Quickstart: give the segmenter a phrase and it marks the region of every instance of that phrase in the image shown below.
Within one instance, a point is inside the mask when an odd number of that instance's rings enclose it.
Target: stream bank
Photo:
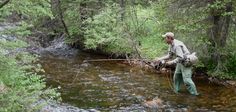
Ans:
[[[84,61],[87,60],[106,59],[106,56],[81,51],[81,50],[74,49],[64,43],[62,37],[57,40],[51,41],[52,45],[37,51],[41,54],[40,61],[46,73],[47,85],[50,87],[60,88],[59,91],[62,95],[63,102],[74,106],[86,109],[93,109],[103,111],[146,111],[151,109],[142,104],[146,101],[155,101],[154,98],[158,96],[163,102],[164,107],[160,108],[153,107],[155,111],[206,111],[229,111],[229,109],[236,111],[234,107],[235,91],[231,88],[227,88],[221,84],[210,80],[208,76],[202,73],[195,73],[193,77],[202,96],[198,97],[189,96],[188,92],[183,88],[182,94],[175,95],[171,89],[170,85],[171,77],[167,78],[169,72],[162,71],[157,73],[149,68],[147,69],[141,63],[135,62],[132,64],[126,62],[120,61],[90,62]],[[216,89],[219,93],[214,93]],[[213,97],[216,99],[211,99]]]
[[[90,53],[86,53],[66,45],[63,38],[59,38],[54,40],[50,41],[50,45],[46,47],[36,47],[32,46],[20,51],[28,51],[39,54],[40,58],[39,62],[42,64],[45,71],[46,82],[48,87],[60,88],[59,91],[62,95],[62,102],[66,104],[50,104],[43,108],[49,110],[41,110],[44,111],[97,111],[99,110],[104,111],[146,111],[150,110],[161,111],[226,111],[235,110],[235,91],[231,88],[226,88],[220,84],[212,83],[206,78],[200,78],[205,75],[194,74],[194,79],[201,94],[204,94],[198,98],[189,95],[184,88],[181,94],[177,95],[172,92],[168,79],[166,75],[154,72],[141,67],[141,65],[137,63],[131,66],[123,62],[93,62],[85,63],[85,60],[107,58],[107,57]],[[145,101],[155,101],[152,103],[160,102],[154,100],[157,96],[163,102],[161,108],[156,106],[152,107],[145,106]],[[218,93],[215,93],[216,89]]]

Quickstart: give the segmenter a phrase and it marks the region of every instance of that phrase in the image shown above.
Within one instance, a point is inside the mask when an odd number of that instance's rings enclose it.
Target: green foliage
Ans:
[[[21,47],[26,47],[27,46],[26,42],[19,40],[7,42],[5,39],[0,39],[0,45],[2,48],[9,49],[15,49]]]
[[[230,55],[228,61],[226,67],[227,65],[229,75],[233,77],[235,80],[236,78],[236,70],[235,72],[236,68],[236,52],[233,51],[233,53],[231,50]]]
[[[145,8],[139,5],[137,6],[132,6],[126,7],[126,15],[124,20],[121,20],[120,12],[121,8],[116,4],[111,5],[107,7],[102,11],[98,14],[86,20],[87,25],[85,35],[85,44],[88,49],[96,49],[98,48],[104,50],[109,53],[114,53],[121,54],[130,53],[137,54],[136,49],[140,50],[140,54],[145,57],[153,58],[160,55],[162,50],[166,47],[165,43],[161,40],[161,34],[160,27],[157,27],[159,23],[154,15],[153,7],[149,8]]]
[[[48,16],[53,17],[51,13],[50,6],[50,0],[11,0],[10,3],[9,3],[1,9],[0,8],[1,15],[2,13],[1,17],[6,17],[13,13],[13,12],[17,12],[17,14],[22,14],[22,17],[26,19],[32,20],[33,21],[42,16]]]
[[[216,24],[214,23],[213,16],[226,17],[231,17],[231,20],[235,23],[235,8],[236,2],[232,0],[217,0],[203,1],[193,0],[191,3],[186,0],[146,0],[144,1],[140,0],[124,1],[123,5],[121,1],[93,0],[75,0],[71,1],[61,1],[62,15],[70,34],[72,38],[68,38],[65,40],[69,43],[73,43],[79,40],[84,42],[86,48],[98,50],[108,53],[121,55],[126,54],[137,54],[136,50],[138,49],[143,57],[150,58],[152,59],[165,53],[167,46],[160,37],[163,33],[171,31],[175,33],[177,39],[184,41],[187,45],[191,52],[195,51],[200,59],[200,63],[196,66],[207,67],[212,74],[221,74],[219,75],[213,75],[220,77],[234,77],[235,72],[231,72],[235,69],[235,52],[231,52],[236,48],[234,44],[235,28],[231,22],[230,25],[230,34],[227,39],[228,42],[226,46],[222,48],[215,46],[214,39],[218,36],[211,34],[219,32],[212,32]],[[14,34],[24,36],[30,35],[35,23],[39,23],[40,18],[48,17],[53,18],[50,0],[10,0],[12,1],[0,10],[0,20],[2,20],[10,15],[19,14],[21,19],[25,21],[20,24],[16,29],[11,29],[4,34]],[[222,56],[222,66],[217,69],[214,69],[220,64],[215,62],[214,55],[217,53]],[[20,42],[15,45],[4,45],[4,40],[0,43],[5,46],[12,46],[14,49]],[[64,29],[55,31],[53,29],[50,33],[64,32]],[[232,3],[232,11],[226,8],[226,7]],[[226,57],[228,61],[223,61]]]
[[[84,20],[88,19],[86,18],[91,18],[95,15],[99,13],[102,10],[100,10],[104,4],[112,2],[113,1],[101,0],[75,0],[71,1],[61,1],[61,7],[63,11],[62,11],[64,18],[65,23],[67,26],[69,33],[71,36],[70,38],[66,38],[66,42],[69,43],[74,43],[81,39],[81,36],[83,36],[86,29],[86,23]]]
[[[231,36],[233,36],[229,39],[228,40],[228,44],[225,49],[222,50],[225,50],[221,52],[226,56],[226,58],[225,56],[226,60],[222,62],[225,62],[223,63],[226,69],[224,71],[223,70],[221,74],[218,74],[213,71],[210,71],[214,74],[212,75],[216,75],[222,78],[229,79],[236,79],[236,70],[235,72],[236,68],[236,50],[235,52],[236,44],[235,46],[236,37],[234,36],[236,33],[234,30],[235,29],[232,29],[230,35]],[[235,27],[235,25],[232,25],[232,27]]]
[[[31,34],[31,30],[29,28],[33,26],[25,22],[20,22],[19,25],[16,26],[12,28],[5,31],[4,32],[5,34],[10,35],[15,35],[19,37],[25,37]]]
[[[160,56],[166,55],[164,54],[168,52],[166,52],[167,50],[167,44],[165,44],[164,40],[159,39],[158,36],[152,36],[154,37],[149,37],[145,39],[141,40],[142,44],[141,51],[142,55],[147,58],[153,59],[157,57],[162,57]]]
[[[50,17],[53,18],[53,16],[51,10],[50,0],[10,0],[10,2],[2,8],[0,10],[1,15],[0,16],[0,20],[2,20],[4,22],[16,22],[20,21],[17,26],[14,26],[16,27],[4,31],[5,34],[15,35],[24,37],[30,35],[32,30],[31,29],[38,20],[38,18],[46,17]]]
[[[8,52],[11,52],[17,50],[15,49],[26,45],[25,44],[17,45],[19,41],[8,42],[10,41],[2,41],[1,39],[0,49],[1,51],[5,51],[5,53],[0,53],[0,80],[1,86],[3,86],[6,88],[5,91],[0,91],[0,111],[3,112],[7,112],[12,111],[16,112],[35,111],[39,110],[42,105],[37,106],[33,106],[33,104],[42,99],[48,100],[57,99],[59,95],[60,94],[56,93],[55,89],[46,89],[45,78],[32,72],[32,68],[37,69],[41,69],[40,66],[32,66],[32,64],[36,61],[37,57],[33,56],[32,55],[28,53],[20,52],[19,53],[15,52],[14,54]],[[30,65],[30,68],[26,67]],[[7,51],[10,49],[12,51]],[[4,49],[9,49],[7,50]]]
[[[100,14],[96,15],[92,18],[88,18],[85,23],[89,26],[86,27],[85,36],[85,44],[88,49],[94,49],[98,48],[102,49],[107,52],[120,54],[124,53],[128,53],[132,50],[130,45],[126,37],[123,37],[123,29],[122,24],[117,17],[119,17],[119,7],[115,4],[111,5],[113,6],[109,6],[102,11],[101,10]]]
[[[79,4],[71,4],[69,8],[63,13],[65,13],[64,17],[65,15],[65,19],[68,27],[69,33],[75,36],[80,34],[81,26],[80,28],[81,24],[80,25],[81,21],[80,18],[79,9],[81,7],[76,6]]]
[[[154,7],[156,8],[155,12],[159,20],[160,24],[164,32],[170,31],[175,33],[177,39],[184,41],[187,45],[191,52],[196,51],[201,63],[197,66],[203,67],[207,67],[210,75],[222,78],[235,78],[234,66],[235,60],[235,53],[231,51],[236,48],[234,44],[235,40],[231,39],[235,37],[235,27],[230,26],[229,31],[234,34],[230,34],[227,38],[227,41],[231,40],[231,42],[227,43],[227,46],[225,47],[214,46],[214,38],[218,38],[213,36],[212,28],[214,28],[214,23],[213,19],[209,19],[210,17],[215,16],[220,16],[221,18],[225,16],[231,16],[235,15],[235,9],[231,12],[227,12],[226,6],[230,4],[230,3],[235,4],[235,2],[231,0],[225,0],[207,1],[209,2],[204,1],[200,1],[186,2],[186,0],[179,0],[175,1],[171,0],[168,0],[160,2]],[[217,55],[220,55],[222,59],[218,62],[213,58]]]
[[[141,55],[147,58],[149,58],[153,59],[153,58],[162,56],[167,50],[167,45],[161,36],[163,34],[163,30],[161,26],[161,21],[159,21],[158,17],[160,16],[156,15],[155,14],[155,8],[157,8],[153,5],[150,5],[152,6],[146,8],[139,6],[137,6],[137,20],[133,22],[139,23],[133,28],[136,30],[132,31],[135,35],[136,38],[140,41],[141,45],[140,49],[141,51]],[[132,20],[131,17],[130,20]]]

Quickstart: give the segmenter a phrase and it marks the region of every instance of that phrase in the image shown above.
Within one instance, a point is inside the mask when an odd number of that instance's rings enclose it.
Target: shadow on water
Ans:
[[[201,94],[201,96],[191,96],[184,86],[180,94],[174,94],[165,75],[144,71],[134,67],[129,66],[121,62],[116,61],[98,62],[86,62],[83,60],[104,58],[105,57],[81,52],[77,52],[77,56],[55,56],[51,54],[44,53],[41,57],[40,61],[46,71],[47,83],[48,86],[61,87],[60,91],[62,95],[63,102],[82,108],[94,108],[103,111],[111,111],[124,110],[128,111],[135,110],[145,110],[147,109],[141,105],[144,100],[152,99],[158,96],[158,97],[162,99],[164,103],[164,110],[167,111],[231,111],[236,111],[236,93],[233,88],[228,88],[210,83],[206,80],[200,79],[195,80],[198,90]]]

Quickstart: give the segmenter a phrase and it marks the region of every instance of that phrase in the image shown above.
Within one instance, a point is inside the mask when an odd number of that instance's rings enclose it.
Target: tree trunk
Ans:
[[[51,0],[51,9],[53,14],[55,18],[55,19],[59,20],[63,27],[65,32],[69,38],[70,36],[70,32],[69,34],[68,28],[64,20],[63,13],[60,0]]]
[[[80,17],[81,21],[83,21],[87,19],[88,17],[88,16],[87,12],[88,14],[87,9],[87,3],[84,3],[83,0],[80,4]]]
[[[231,17],[231,15],[228,15],[224,16],[221,14],[225,13],[232,12],[232,2],[230,2],[226,4],[225,9],[214,9],[213,8],[211,16],[212,15],[213,26],[211,30],[212,32],[212,36],[211,41],[214,48],[213,55],[212,59],[215,60],[217,67],[216,65],[216,70],[222,70],[226,67],[223,67],[222,62],[224,59],[222,52],[220,49],[224,48],[226,45],[226,41],[228,37],[229,32],[229,28]],[[224,11],[222,13],[222,10],[226,10]]]
[[[125,0],[120,0],[121,14],[121,21],[123,21],[125,16]]]

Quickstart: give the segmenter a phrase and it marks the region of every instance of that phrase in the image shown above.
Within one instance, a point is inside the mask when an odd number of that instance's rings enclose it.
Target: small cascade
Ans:
[[[64,56],[69,57],[67,56],[72,56],[76,55],[78,50],[76,49],[74,49],[67,45],[64,41],[65,37],[64,39],[64,36],[59,37],[61,38],[57,38],[50,42],[49,41],[49,46],[45,48],[44,47],[41,51],[42,54],[48,53],[52,55],[59,56]]]
[[[52,37],[41,37],[36,39],[32,39],[32,38],[28,40],[28,43],[30,43],[30,47],[27,48],[29,52],[30,52],[44,56],[61,56],[66,57],[75,56],[77,54],[78,50],[71,47],[64,42],[65,38],[65,36],[63,35],[57,38],[51,39],[48,38],[54,38]]]

